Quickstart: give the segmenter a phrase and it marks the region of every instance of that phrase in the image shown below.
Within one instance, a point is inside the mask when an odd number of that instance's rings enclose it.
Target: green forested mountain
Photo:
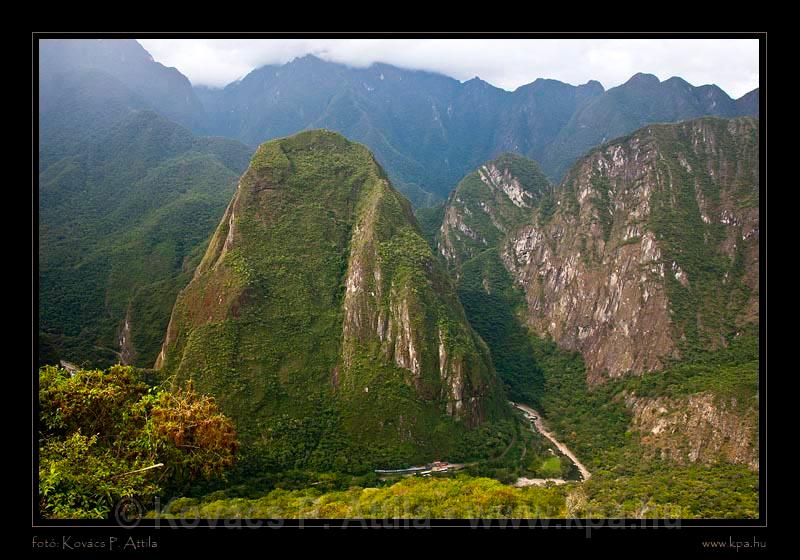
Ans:
[[[536,163],[517,159],[516,169],[502,159],[488,162],[462,180],[438,214],[424,210],[436,247],[456,275],[459,294],[471,325],[486,341],[499,376],[512,398],[535,405],[595,475],[585,486],[586,499],[606,515],[629,507],[623,496],[645,503],[655,491],[665,480],[696,487],[703,480],[717,485],[713,495],[732,503],[757,505],[759,370],[758,346],[759,122],[751,118],[703,118],[672,125],[652,125],[596,148],[577,162],[556,189],[528,187]],[[682,490],[668,500],[680,511],[699,511],[710,506],[706,496],[700,501]]]
[[[250,149],[238,142],[219,138],[198,138],[181,126],[147,110],[128,112],[126,116],[95,133],[41,172],[39,179],[39,308],[44,355],[97,365],[120,362],[150,367],[155,360],[176,292],[186,283],[249,158]]]
[[[535,162],[516,154],[504,154],[494,160],[485,163],[462,179],[449,197],[441,214],[433,241],[435,247],[457,279],[459,295],[472,325],[488,344],[499,376],[513,399],[539,406],[543,388],[543,374],[534,357],[533,348],[523,321],[525,302],[523,292],[516,286],[501,260],[499,250],[508,235],[530,222],[535,213],[551,213],[555,205],[553,187]]]
[[[101,367],[119,361],[150,367],[155,359],[176,292],[184,286],[235,186],[239,174],[246,168],[252,150],[236,140],[196,136],[188,129],[166,118],[163,114],[194,124],[201,108],[184,76],[155,62],[135,40],[44,40],[39,43],[39,300],[40,362],[61,359]]]
[[[389,467],[444,457],[453,460],[481,455],[470,436],[477,429],[508,417],[507,406],[483,341],[469,328],[451,282],[420,233],[409,204],[391,185],[369,150],[329,131],[312,131],[264,144],[258,149],[216,231],[192,281],[178,297],[156,367],[178,381],[192,377],[201,391],[213,394],[236,423],[254,469],[316,468],[359,472],[371,465]]]
[[[544,212],[552,211],[553,203],[553,188],[536,163],[519,155],[507,153],[483,165],[462,179],[448,198],[437,239],[438,250],[451,267],[457,268],[460,264],[491,247],[496,247],[507,235],[528,222],[532,214],[542,208]]]

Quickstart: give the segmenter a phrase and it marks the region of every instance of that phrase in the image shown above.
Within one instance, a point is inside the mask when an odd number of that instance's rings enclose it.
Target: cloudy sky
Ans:
[[[439,72],[462,81],[477,76],[498,87],[512,90],[539,77],[556,79],[576,85],[595,78],[608,88],[621,84],[637,72],[653,73],[662,80],[678,75],[695,85],[716,84],[735,98],[757,87],[759,74],[758,41],[754,39],[387,39],[140,39],[141,43],[158,62],[177,68],[195,84],[221,87],[244,76],[252,70],[266,64],[281,64],[310,53],[327,60],[363,67],[375,62],[383,62],[406,68]]]

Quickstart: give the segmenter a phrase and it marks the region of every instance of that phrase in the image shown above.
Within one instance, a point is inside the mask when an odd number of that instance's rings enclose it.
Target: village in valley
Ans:
[[[436,473],[445,473],[462,469],[466,465],[445,462],[438,460],[422,466],[415,466],[402,469],[376,469],[374,472],[380,475],[422,476],[426,477]]]

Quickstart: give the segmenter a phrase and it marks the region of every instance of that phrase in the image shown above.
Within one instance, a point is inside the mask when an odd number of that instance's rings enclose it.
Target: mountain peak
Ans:
[[[505,152],[485,163],[464,177],[448,199],[437,248],[449,265],[454,267],[485,250],[487,245],[493,244],[511,231],[527,222],[532,210],[536,209],[550,188],[549,182],[536,162],[514,152]]]
[[[604,86],[600,82],[596,80],[590,80],[583,84],[579,85],[578,88],[582,88],[590,90],[596,90],[600,93],[604,92],[605,90]]]
[[[303,63],[307,64],[310,63],[324,63],[328,62],[313,54],[309,53],[302,56],[294,58],[290,63]]]
[[[474,76],[474,77],[462,83],[466,86],[481,86],[485,87],[490,85],[489,83],[483,80],[478,76]]]
[[[688,82],[682,78],[677,76],[673,76],[662,82],[664,85],[681,86],[687,87],[689,88],[694,87]]]
[[[441,453],[454,454],[465,430],[507,413],[489,354],[466,320],[452,284],[419,231],[409,203],[392,186],[368,149],[330,130],[317,129],[263,143],[256,152],[191,282],[177,298],[157,367],[182,380],[192,376],[202,390],[211,392],[236,422],[244,444],[263,459],[271,460],[271,446],[260,444],[272,438],[292,438],[294,422],[313,423],[322,409],[328,414],[318,445],[335,441],[356,464],[371,464],[387,451],[394,462],[423,461]],[[378,446],[377,458],[355,453],[359,445]],[[240,390],[229,392],[231,373]]]
[[[650,87],[659,85],[661,82],[655,75],[646,73],[639,72],[633,75],[624,85],[633,85]]]

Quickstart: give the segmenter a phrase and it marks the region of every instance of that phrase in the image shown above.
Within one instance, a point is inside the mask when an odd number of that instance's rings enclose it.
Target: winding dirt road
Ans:
[[[548,439],[566,456],[570,458],[579,470],[583,480],[587,480],[592,476],[589,471],[565,445],[557,440],[553,434],[544,427],[539,413],[526,405],[512,402],[511,403],[514,407],[522,411],[528,419],[532,421],[537,431]]]

